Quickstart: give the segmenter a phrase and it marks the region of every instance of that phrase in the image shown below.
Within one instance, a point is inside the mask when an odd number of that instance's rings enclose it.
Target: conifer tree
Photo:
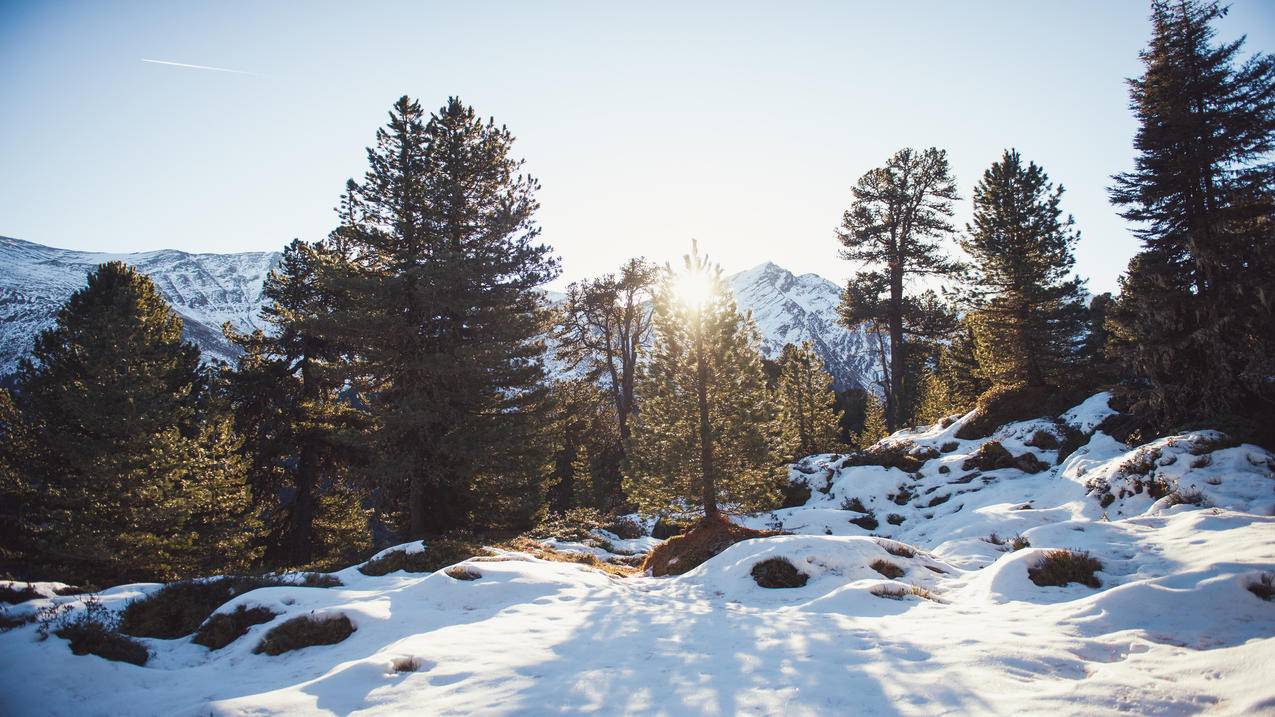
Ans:
[[[776,388],[777,423],[783,454],[786,458],[793,459],[834,450],[837,444],[838,417],[833,408],[835,401],[832,378],[811,342],[807,341],[798,346],[791,344],[785,345],[780,360],[780,373]]]
[[[211,570],[242,568],[255,558],[249,544],[255,528],[239,442],[222,408],[208,393],[197,347],[181,339],[182,321],[163,301],[150,279],[118,261],[100,265],[60,311],[53,327],[38,336],[32,357],[19,366],[15,399],[2,418],[5,433],[19,439],[5,444],[4,461],[16,475],[26,508],[20,517],[22,541],[36,568],[61,578],[100,584],[122,580],[171,579]]]
[[[867,402],[864,425],[861,431],[854,436],[854,443],[861,449],[866,449],[890,434],[885,421],[885,402],[874,394],[869,392]]]
[[[1080,344],[1084,335],[1085,310],[1083,280],[1070,276],[1074,263],[1073,248],[1078,239],[1071,217],[1063,218],[1059,204],[1064,188],[1052,186],[1045,171],[1033,162],[1024,164],[1017,150],[1006,150],[1001,159],[986,170],[974,193],[974,214],[960,245],[973,259],[969,292],[976,310],[972,314],[980,371],[991,383],[1058,387],[1078,367]]]
[[[526,522],[542,502],[551,446],[547,436],[542,333],[550,325],[541,287],[560,271],[549,247],[538,242],[536,180],[521,173],[522,163],[511,155],[513,136],[454,97],[428,120],[417,102],[404,97],[393,106],[388,126],[378,131],[376,145],[368,149],[369,169],[363,182],[349,182],[341,210],[342,225],[334,235],[345,259],[327,273],[341,302],[333,319],[338,338],[351,349],[350,377],[365,395],[374,424],[374,458],[367,470],[387,511],[410,538],[436,534],[481,522],[480,528]]]
[[[907,340],[909,316],[916,316],[918,307],[905,292],[910,280],[919,277],[956,277],[961,266],[946,257],[938,241],[955,231],[949,220],[953,213],[952,204],[958,197],[945,152],[934,148],[919,152],[907,147],[895,153],[884,167],[873,169],[861,177],[854,188],[852,205],[845,213],[837,235],[845,248],[841,256],[868,268],[852,276],[841,309],[843,321],[852,328],[869,322],[886,328],[889,338],[889,367],[885,397],[885,420],[891,431],[908,421],[908,396],[917,393],[909,384]]]
[[[1161,431],[1192,424],[1221,426],[1275,445],[1275,335],[1272,308],[1275,303],[1275,160],[1275,56],[1259,53],[1240,61],[1244,39],[1218,44],[1210,23],[1227,12],[1216,2],[1197,0],[1156,0],[1152,5],[1153,36],[1141,56],[1145,73],[1129,81],[1132,108],[1139,122],[1134,170],[1116,175],[1109,196],[1135,224],[1142,246],[1121,282],[1121,296],[1111,312],[1114,349],[1123,365],[1145,388],[1134,408]]]
[[[365,420],[361,412],[342,399],[341,346],[326,331],[334,309],[334,300],[320,280],[324,262],[335,260],[330,249],[295,240],[284,250],[279,266],[268,275],[264,285],[261,318],[271,329],[246,335],[234,332],[228,324],[223,329],[229,339],[245,350],[228,382],[238,425],[252,461],[251,477],[258,503],[266,507],[268,527],[266,561],[273,565],[305,566],[317,561],[334,565],[370,547],[367,517],[351,472],[363,459],[356,445]]]
[[[720,502],[746,510],[774,504],[783,482],[770,431],[773,418],[759,349],[760,339],[751,317],[740,313],[718,267],[694,250],[679,273],[667,266],[654,299],[655,342],[649,359],[639,371],[636,395],[640,408],[631,438],[625,492],[643,511],[660,512],[672,506],[687,509],[699,505],[708,519],[718,517]]]

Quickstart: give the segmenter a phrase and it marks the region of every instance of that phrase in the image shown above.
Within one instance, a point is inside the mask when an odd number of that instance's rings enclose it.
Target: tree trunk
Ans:
[[[697,315],[695,329],[697,361],[697,384],[701,454],[701,468],[703,479],[703,504],[706,519],[718,517],[718,510],[716,499],[711,431],[707,393],[709,373],[705,353],[703,335],[702,316]]]
[[[297,565],[304,565],[313,561],[313,523],[315,512],[315,488],[317,481],[319,455],[315,437],[309,431],[303,436],[295,480],[297,491],[294,504],[291,559]],[[302,385],[301,390],[301,400],[307,403],[313,400],[318,392],[310,361],[307,357],[301,364]]]
[[[900,427],[903,421],[902,400],[904,396],[904,365],[903,308],[903,272],[898,270],[892,270],[890,312],[888,319],[890,338],[891,389],[887,401],[886,421],[888,431],[892,433]]]

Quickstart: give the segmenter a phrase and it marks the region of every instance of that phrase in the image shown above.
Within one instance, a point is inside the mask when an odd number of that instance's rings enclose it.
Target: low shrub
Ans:
[[[812,495],[812,490],[807,481],[803,479],[788,484],[784,489],[780,508],[790,508],[803,506],[809,501]]]
[[[1027,548],[1031,546],[1029,539],[1021,535],[1016,535],[1011,538],[1006,543],[1012,551],[1016,551]]]
[[[337,644],[349,637],[356,629],[347,616],[340,614],[328,616],[305,615],[290,619],[268,631],[253,653],[275,656],[291,651],[313,646]]]
[[[469,566],[461,565],[456,565],[447,568],[444,572],[447,576],[457,580],[466,581],[478,580],[483,575],[476,569]]]
[[[868,508],[865,507],[860,498],[856,497],[844,499],[841,505],[841,510],[852,511],[862,513],[866,513],[870,512]]]
[[[897,526],[902,524],[905,520],[904,516],[896,513],[892,513],[887,516],[887,522],[891,525]]]
[[[956,441],[949,441],[944,443],[940,447],[940,451],[943,453],[949,453],[955,450],[959,447],[959,443]]]
[[[113,612],[101,604],[95,596],[88,596],[83,601],[83,610],[74,610],[70,602],[40,610],[41,622],[38,631],[40,639],[46,639],[50,633],[68,641],[73,654],[78,655],[92,654],[108,660],[124,662],[140,666],[149,660],[149,652],[143,644],[118,632],[119,620]]]
[[[213,650],[221,649],[248,632],[252,626],[269,622],[278,615],[269,609],[261,606],[248,607],[240,604],[233,612],[213,614],[197,629],[193,642]]]
[[[644,530],[640,524],[631,518],[621,518],[610,521],[604,529],[622,539],[629,540],[640,538],[645,535]]]
[[[939,495],[932,498],[927,505],[927,507],[934,507],[942,504],[950,500],[951,496],[950,494],[942,494],[944,495]]]
[[[30,612],[15,614],[11,613],[7,610],[0,608],[0,632],[8,631],[25,625],[35,621],[35,614]]]
[[[600,559],[592,553],[572,551],[558,551],[547,547],[535,540],[524,536],[520,536],[501,543],[498,547],[505,549],[529,554],[540,559],[558,562],[574,563],[594,568],[615,576],[627,576],[634,572],[633,567],[621,559],[616,562],[609,562]]]
[[[1038,586],[1063,586],[1075,582],[1096,589],[1102,585],[1095,573],[1103,569],[1102,562],[1085,552],[1066,550],[1050,550],[1044,554],[1036,565],[1028,569],[1029,579]]]
[[[1255,581],[1249,582],[1246,586],[1247,590],[1259,598],[1269,602],[1275,599],[1275,574],[1269,573],[1264,573]]]
[[[906,544],[895,542],[884,542],[878,541],[878,545],[884,549],[888,553],[897,557],[908,558],[913,558],[916,554],[915,550]]]
[[[963,470],[983,470],[987,471],[1015,467],[1013,455],[997,441],[987,441],[979,447],[977,451],[964,461],[961,466]]]
[[[923,462],[940,457],[940,451],[932,446],[920,446],[910,451],[909,455]]]
[[[712,519],[702,519],[684,534],[670,538],[650,552],[640,568],[654,576],[679,575],[689,571],[733,545],[744,540],[782,534],[782,531],[765,531],[748,528],[732,523],[723,516]]]
[[[654,525],[651,533],[652,537],[662,540],[668,539],[678,535],[683,535],[693,528],[696,523],[692,520],[685,520],[667,516],[661,516]]]
[[[1166,501],[1169,507],[1180,505],[1184,505],[1204,506],[1206,503],[1206,499],[1203,493],[1195,488],[1173,490],[1167,494]]]
[[[938,601],[930,590],[916,585],[905,587],[894,585],[879,585],[870,589],[871,594],[883,598],[897,600],[902,600],[910,595],[929,600]]]
[[[473,557],[491,554],[479,542],[467,537],[452,537],[432,540],[427,543],[425,549],[411,553],[401,549],[392,551],[367,562],[357,569],[363,574],[370,576],[383,576],[393,572],[401,571],[417,573],[426,573],[435,571]]]
[[[603,528],[607,521],[606,517],[597,509],[585,507],[578,507],[562,512],[551,512],[529,532],[534,538],[547,539],[551,538],[567,542],[581,542],[592,537],[592,531]]]
[[[989,390],[979,397],[973,414],[967,418],[954,435],[960,439],[975,439],[991,435],[997,428],[1005,424],[1051,414],[1057,412],[1049,410],[1053,391],[1047,387],[1019,384],[999,386]]]
[[[870,568],[889,579],[894,579],[903,576],[905,573],[904,569],[892,562],[882,559],[877,559],[870,564]]]
[[[1014,460],[1014,466],[1025,473],[1034,474],[1046,470],[1050,467],[1038,458],[1035,454],[1028,452],[1015,457]]]
[[[919,470],[925,462],[910,454],[915,445],[909,441],[894,441],[884,444],[878,444],[868,449],[850,454],[842,463],[843,467],[872,465],[897,468],[909,473]]]
[[[34,589],[31,585],[21,588],[17,588],[16,584],[0,586],[0,602],[11,604],[18,604],[41,597],[40,593]]]
[[[1044,430],[1037,430],[1033,434],[1025,443],[1026,445],[1044,450],[1055,450],[1059,448],[1061,444],[1058,438],[1052,432]]]
[[[419,657],[411,656],[399,656],[392,659],[390,666],[392,672],[397,673],[415,672],[420,670],[423,662]]]
[[[796,568],[788,559],[781,557],[775,557],[758,562],[751,568],[751,574],[755,581],[760,587],[773,589],[802,587],[807,584],[809,576]]]
[[[343,582],[336,576],[324,573],[314,572],[307,572],[300,575],[300,580],[294,583],[304,587],[310,587],[327,588],[343,586]]]
[[[258,588],[294,584],[277,576],[228,576],[207,580],[174,582],[127,604],[120,616],[120,631],[131,636],[171,639],[194,633],[216,609],[234,597]]]
[[[876,530],[879,526],[879,522],[873,513],[870,512],[857,518],[849,520],[850,523],[868,531]]]

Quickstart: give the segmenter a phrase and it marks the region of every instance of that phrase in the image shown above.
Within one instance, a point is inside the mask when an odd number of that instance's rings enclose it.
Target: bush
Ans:
[[[630,518],[623,518],[610,521],[604,529],[622,539],[629,540],[636,539],[644,536],[645,533],[641,525],[636,521]]]
[[[1038,458],[1033,453],[1028,452],[1014,458],[1014,466],[1025,473],[1034,474],[1046,470],[1049,466]]]
[[[634,572],[632,565],[621,558],[615,562],[603,561],[591,553],[572,551],[559,551],[551,549],[533,539],[521,536],[506,541],[498,546],[507,550],[526,553],[543,560],[572,563],[588,566],[616,576],[626,576]],[[642,556],[633,556],[640,560]],[[484,560],[481,556],[478,560]],[[490,558],[496,560],[502,558]]]
[[[905,573],[904,569],[892,562],[882,559],[877,559],[870,564],[870,568],[889,579],[894,579],[903,576]]]
[[[95,596],[88,596],[83,601],[83,610],[75,611],[69,603],[40,610],[42,618],[39,633],[40,639],[46,639],[50,633],[69,641],[73,655],[93,654],[108,660],[125,662],[140,666],[149,660],[149,650],[139,642],[118,633],[118,619],[111,611],[100,603]]]
[[[812,495],[812,490],[804,478],[790,483],[784,489],[780,508],[790,508],[803,506],[809,501]]]
[[[1174,490],[1167,494],[1166,501],[1169,507],[1186,504],[1187,505],[1203,506],[1207,503],[1204,494],[1196,488],[1189,488],[1184,490]]]
[[[581,542],[591,537],[594,530],[602,529],[607,521],[604,515],[594,508],[578,507],[562,512],[549,513],[529,534],[539,539],[554,539],[566,542]]]
[[[913,558],[916,554],[915,550],[905,544],[896,542],[884,542],[878,541],[878,545],[884,549],[888,553],[897,557],[908,558]]]
[[[643,571],[648,571],[654,576],[679,575],[689,571],[733,545],[744,540],[781,534],[781,531],[761,531],[733,524],[722,515],[714,519],[704,518],[683,535],[672,537],[649,553],[641,566]]]
[[[983,470],[988,471],[1015,467],[1014,456],[997,441],[987,441],[979,447],[977,451],[962,463],[962,470]]]
[[[410,553],[405,550],[395,550],[367,562],[357,569],[363,574],[370,576],[380,576],[399,571],[418,573],[434,572],[440,569],[474,557],[491,554],[481,544],[467,537],[438,538],[427,543],[424,550]]]
[[[1255,581],[1248,583],[1246,587],[1248,591],[1261,599],[1269,602],[1275,599],[1275,574],[1269,573],[1264,573]]]
[[[342,614],[332,616],[321,616],[305,615],[290,619],[270,630],[254,650],[254,653],[275,656],[291,651],[313,646],[337,644],[349,637],[356,629],[348,617]]]
[[[858,518],[852,519],[848,522],[865,530],[870,531],[877,529],[879,526],[879,522],[871,511],[868,513]]]
[[[909,473],[919,470],[925,462],[910,454],[914,447],[913,443],[909,441],[893,441],[885,444],[878,444],[866,450],[853,453],[843,460],[842,467],[873,465],[877,466],[897,468]]]
[[[35,615],[29,612],[18,614],[12,614],[7,610],[0,608],[0,632],[4,632],[10,630],[20,627],[35,621]]]
[[[278,614],[262,606],[250,607],[240,605],[233,612],[212,614],[199,628],[192,641],[213,650],[221,649],[245,634],[252,626],[269,622]]]
[[[295,584],[277,576],[227,576],[208,580],[174,582],[128,604],[120,615],[120,631],[131,636],[171,639],[194,633],[216,609],[238,595],[263,587]]]
[[[460,565],[455,565],[448,568],[444,571],[447,576],[457,580],[466,581],[476,580],[482,577],[481,573],[476,569],[468,566]]]
[[[1028,569],[1029,579],[1038,586],[1063,586],[1075,582],[1096,589],[1102,585],[1095,573],[1103,569],[1102,563],[1085,552],[1078,552],[1067,550],[1052,550],[1047,552],[1035,566]]]
[[[870,513],[869,509],[865,507],[860,498],[856,497],[844,499],[840,507],[841,510],[850,511],[861,513]]]
[[[891,525],[897,526],[902,524],[905,519],[902,515],[896,513],[892,513],[887,516],[887,522]]]
[[[974,411],[954,435],[960,439],[975,439],[991,435],[997,428],[1005,424],[1057,413],[1049,409],[1052,391],[1046,387],[1019,384],[994,387],[979,397]]]
[[[1059,448],[1061,444],[1057,437],[1050,431],[1037,430],[1033,434],[1025,443],[1026,445],[1044,450],[1055,450]]]
[[[787,558],[777,557],[764,560],[757,563],[751,568],[751,574],[755,581],[760,587],[773,589],[802,587],[807,584],[809,576],[796,568]]]
[[[20,589],[13,585],[0,586],[0,602],[11,604],[19,604],[42,596],[30,585]]]
[[[955,450],[959,447],[959,443],[955,441],[949,441],[944,443],[940,447],[940,451],[943,453],[949,453]]]
[[[662,540],[668,539],[678,535],[682,535],[686,533],[694,527],[695,522],[690,520],[683,520],[667,516],[661,516],[654,525],[651,533],[652,537]]]

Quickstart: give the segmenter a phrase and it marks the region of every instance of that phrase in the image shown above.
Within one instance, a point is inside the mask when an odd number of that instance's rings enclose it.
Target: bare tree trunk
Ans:
[[[700,426],[701,460],[701,468],[703,479],[703,505],[706,518],[716,518],[719,514],[716,497],[711,429],[707,393],[709,374],[704,348],[702,318],[697,313],[695,330],[697,359],[697,385]]]

